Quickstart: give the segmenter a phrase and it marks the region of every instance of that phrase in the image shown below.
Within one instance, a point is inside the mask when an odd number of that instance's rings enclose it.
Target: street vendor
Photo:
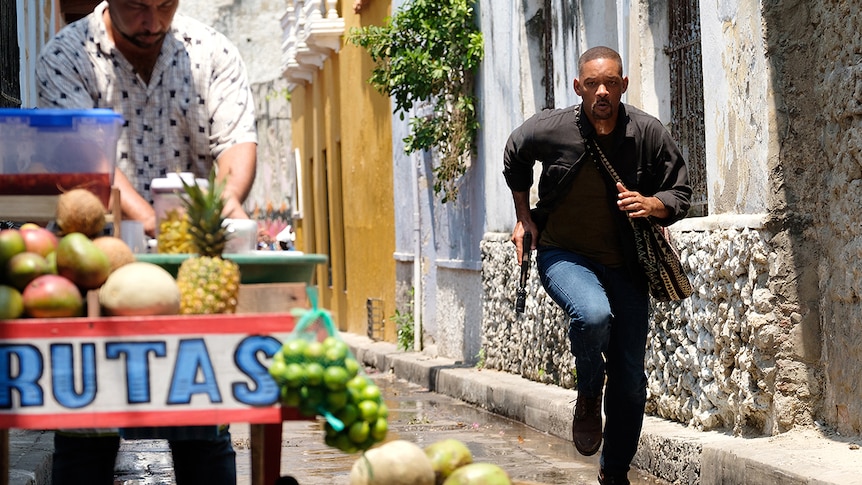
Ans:
[[[149,192],[150,182],[171,172],[190,172],[205,179],[215,164],[219,180],[226,181],[224,216],[235,219],[248,217],[241,205],[250,191],[255,176],[257,139],[253,99],[243,62],[235,46],[214,29],[178,13],[179,0],[105,0],[88,16],[63,28],[43,49],[36,68],[39,108],[109,108],[122,115],[125,121],[118,141],[114,185],[120,189],[123,218],[142,221],[147,234],[155,234],[156,218]],[[235,454],[227,426],[172,427],[160,430],[128,429],[126,437],[158,437],[170,440],[177,483],[235,484],[236,478]],[[54,484],[113,484],[114,464],[120,440],[117,430],[61,430],[56,433],[53,472]]]
[[[79,109],[109,108],[122,115],[125,121],[118,141],[114,185],[120,189],[123,218],[143,221],[145,232],[153,236],[156,226],[156,216],[149,193],[150,182],[171,172],[191,172],[197,177],[206,178],[213,164],[217,166],[219,180],[226,180],[226,218],[249,218],[241,205],[249,194],[255,176],[257,138],[253,99],[244,64],[235,46],[225,37],[211,28],[185,16],[176,14],[180,0],[106,0],[96,7],[93,13],[61,30],[42,51],[36,70],[38,107]]]

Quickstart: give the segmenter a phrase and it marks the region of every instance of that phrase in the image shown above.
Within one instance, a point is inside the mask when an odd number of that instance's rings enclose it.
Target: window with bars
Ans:
[[[16,1],[2,1],[0,5],[0,107],[9,107],[16,108],[21,106],[20,91],[20,64],[17,33],[17,18]]]
[[[669,57],[671,93],[671,121],[670,130],[680,147],[688,164],[690,180],[693,191],[692,204],[688,216],[706,216],[708,212],[705,149],[704,103],[700,16],[699,9],[699,0],[670,0],[668,5],[669,19],[669,44],[664,50]]]

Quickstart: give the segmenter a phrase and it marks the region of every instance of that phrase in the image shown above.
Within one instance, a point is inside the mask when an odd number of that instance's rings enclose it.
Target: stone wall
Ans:
[[[483,302],[482,343],[481,353],[483,367],[514,373],[534,381],[559,385],[566,388],[573,388],[575,383],[574,360],[569,348],[565,316],[547,295],[541,285],[533,264],[528,282],[526,306],[524,314],[518,314],[514,311],[520,271],[515,258],[515,250],[510,240],[510,235],[501,233],[486,233],[481,243]]]
[[[655,304],[646,360],[648,379],[648,413],[704,429],[727,428],[739,432],[752,428],[760,432],[768,431],[772,422],[772,404],[776,374],[776,343],[784,333],[779,324],[780,318],[774,313],[773,296],[768,285],[774,260],[767,242],[769,235],[748,229],[731,229],[708,232],[675,233],[681,258],[690,270],[690,277],[696,291],[692,297],[681,302]]]
[[[703,429],[729,429],[738,434],[773,434],[799,424],[811,424],[811,394],[797,396],[781,388],[798,378],[785,368],[794,369],[791,332],[794,308],[777,305],[773,291],[778,259],[771,245],[772,235],[764,229],[719,228],[708,230],[674,232],[685,266],[697,269],[689,272],[696,294],[681,303],[655,303],[647,351],[648,413]],[[484,366],[521,375],[532,380],[573,388],[576,382],[567,334],[567,319],[544,292],[533,265],[525,313],[519,316],[514,310],[519,273],[508,234],[488,233],[482,243],[484,307],[483,344]]]
[[[766,54],[772,70],[771,87],[775,94],[777,112],[776,130],[781,148],[770,172],[770,216],[777,223],[774,232],[787,250],[782,265],[786,270],[785,287],[778,293],[799,306],[798,332],[795,358],[785,360],[787,372],[794,374],[798,386],[778,384],[785,392],[775,404],[782,404],[789,396],[810,394],[818,399],[813,411],[816,419],[845,435],[862,435],[862,403],[858,389],[862,374],[862,340],[859,336],[862,311],[862,275],[859,264],[862,248],[862,216],[857,209],[862,203],[862,140],[859,136],[862,125],[862,77],[859,65],[859,53],[862,48],[862,15],[853,3],[836,1],[762,0]],[[823,388],[820,396],[815,385]]]

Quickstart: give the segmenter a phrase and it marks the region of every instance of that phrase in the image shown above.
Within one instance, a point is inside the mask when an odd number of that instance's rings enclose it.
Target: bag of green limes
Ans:
[[[274,357],[268,371],[280,386],[282,406],[295,407],[305,416],[321,416],[325,418],[325,444],[348,453],[363,451],[384,440],[388,429],[388,409],[382,398],[379,387],[364,373],[359,363],[346,343],[341,339],[328,311],[316,308],[316,302],[312,299],[314,309],[297,311],[300,317],[297,325],[284,341],[280,350]]]

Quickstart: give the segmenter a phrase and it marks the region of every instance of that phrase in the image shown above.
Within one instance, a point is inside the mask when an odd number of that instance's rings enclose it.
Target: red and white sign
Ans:
[[[0,321],[0,428],[21,428],[40,429],[222,424],[231,422],[276,423],[284,419],[279,402],[279,387],[268,373],[269,360],[281,347],[281,343],[295,326],[293,315],[267,313],[234,315],[84,318],[60,319],[27,319]]]

